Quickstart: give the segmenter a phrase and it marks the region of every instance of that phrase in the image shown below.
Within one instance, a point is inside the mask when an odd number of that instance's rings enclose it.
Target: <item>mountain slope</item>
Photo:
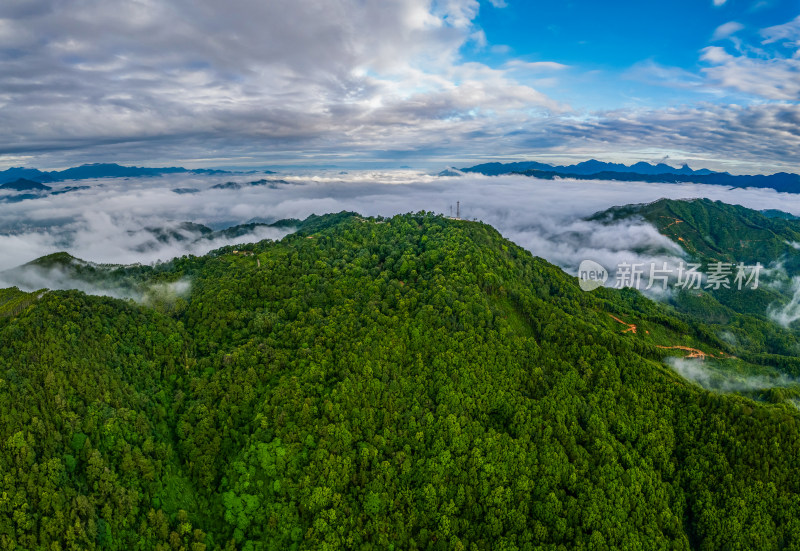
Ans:
[[[790,262],[793,271],[800,270],[800,258],[796,244],[800,244],[800,221],[786,217],[771,217],[760,212],[737,205],[731,205],[707,199],[677,200],[662,199],[645,205],[631,205],[609,209],[593,216],[595,220],[615,220],[637,215],[649,221],[663,234],[684,247],[689,252],[716,261],[753,263],[759,261],[764,264],[784,259]]]
[[[715,289],[706,279],[696,288],[680,288],[674,280],[670,301],[677,309],[707,323],[717,334],[748,349],[736,354],[756,364],[769,364],[786,367],[792,376],[798,376],[797,363],[792,359],[800,355],[797,339],[798,328],[793,317],[793,305],[797,299],[796,277],[800,272],[800,222],[790,216],[776,217],[743,207],[704,199],[676,200],[662,199],[651,203],[616,207],[594,214],[589,220],[610,222],[641,217],[685,250],[687,263],[698,263],[701,272],[707,275],[716,263],[726,264],[730,273],[727,284]],[[740,289],[733,279],[740,263],[750,266],[761,263],[757,288],[753,289],[754,281]]]
[[[27,293],[22,291],[15,287],[0,290],[0,316],[12,316],[16,315],[33,303],[38,297],[42,295],[45,291],[40,291],[33,293]]]
[[[424,213],[375,220],[345,213],[310,219],[283,241],[226,247],[206,256],[175,259],[158,276],[191,281],[191,292],[180,307],[158,311],[125,302],[70,292],[51,292],[12,317],[0,318],[0,357],[0,466],[7,475],[0,479],[0,540],[5,546],[98,548],[275,549],[367,548],[452,549],[782,548],[800,545],[800,415],[793,406],[710,393],[680,378],[660,361],[678,344],[718,355],[725,344],[702,324],[630,291],[581,292],[574,278],[509,242],[485,224],[450,220]],[[628,331],[617,320],[638,326]]]
[[[60,289],[76,289],[92,294],[99,294],[120,298],[134,298],[140,301],[152,298],[154,288],[160,294],[164,285],[173,285],[177,283],[176,277],[171,272],[171,263],[158,263],[153,266],[141,265],[100,264],[81,260],[63,252],[45,256],[20,266],[0,272],[0,282],[30,290],[40,287]],[[298,220],[280,220],[272,223],[254,223],[242,224],[215,231],[204,225],[190,222],[176,223],[144,228],[140,233],[140,242],[136,251],[156,250],[161,244],[187,244],[207,249],[240,239],[259,239],[275,227],[287,233],[305,222]],[[313,217],[308,220],[309,224],[313,223]]]
[[[760,264],[765,268],[760,275],[758,288],[741,292],[734,284],[730,289],[722,288],[712,291],[713,296],[722,303],[738,312],[765,315],[771,307],[791,302],[795,293],[793,278],[800,273],[800,221],[789,216],[777,217],[743,207],[706,199],[676,200],[663,199],[644,205],[631,205],[613,208],[594,215],[589,219],[599,221],[613,221],[633,217],[641,217],[653,224],[661,233],[682,247],[693,261],[701,263],[706,269],[714,263],[727,263],[734,273],[739,262],[748,265]]]

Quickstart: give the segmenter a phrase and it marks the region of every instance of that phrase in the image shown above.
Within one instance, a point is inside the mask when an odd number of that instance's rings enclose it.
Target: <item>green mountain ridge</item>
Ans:
[[[791,243],[800,243],[800,221],[790,216],[773,216],[737,205],[704,199],[674,200],[663,199],[646,204],[617,207],[592,215],[589,220],[612,221],[637,215],[652,223],[660,232],[682,246],[689,253],[715,261],[758,263],[766,264],[783,258],[790,261],[790,267],[793,271],[800,270],[800,256]]]
[[[133,264],[129,265],[86,262],[63,251],[38,258],[21,266],[0,272],[0,280],[21,287],[38,286],[40,282],[48,282],[57,288],[75,288],[94,294],[106,294],[119,298],[135,298],[139,300],[151,294],[153,284],[175,283],[176,279],[170,273],[170,261],[160,262],[153,265]],[[291,230],[305,222],[293,219],[288,219],[267,223],[255,223],[239,224],[215,231],[205,225],[188,222],[164,227],[149,227],[144,229],[153,239],[140,247],[146,250],[164,243],[187,243],[200,244],[218,239],[231,240],[251,236],[261,228],[278,228]],[[306,222],[313,224],[314,216]]]
[[[646,204],[617,207],[594,214],[589,220],[609,223],[634,217],[643,219],[650,223],[662,234],[683,248],[690,260],[701,264],[706,272],[713,263],[726,263],[734,273],[739,263],[752,266],[759,262],[764,268],[760,275],[758,288],[742,291],[735,286],[713,290],[703,289],[698,293],[681,292],[673,302],[678,308],[708,321],[717,320],[727,324],[731,311],[768,320],[768,313],[792,301],[796,290],[791,279],[800,273],[800,221],[789,215],[779,216],[707,199],[670,200],[662,199]]]
[[[715,362],[747,374],[746,352],[771,349],[769,343],[730,343],[720,338],[715,328],[630,290],[581,291],[575,278],[506,240],[490,226],[421,213],[384,219],[342,214],[309,218],[284,240],[226,247],[202,257],[184,257],[141,271],[142,281],[191,282],[186,297],[150,306],[72,291],[50,291],[0,321],[0,547],[14,549],[622,549],[795,548],[800,544],[800,413],[789,401],[791,390],[745,396],[709,392],[680,377],[661,360],[696,350]]]

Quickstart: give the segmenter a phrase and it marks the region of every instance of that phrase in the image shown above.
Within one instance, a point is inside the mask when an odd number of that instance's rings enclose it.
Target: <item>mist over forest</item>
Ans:
[[[398,170],[381,172],[353,171],[343,174],[332,171],[297,176],[286,174],[266,176],[267,185],[248,185],[259,179],[251,175],[172,175],[134,179],[108,178],[79,182],[88,189],[14,202],[0,203],[0,271],[61,250],[90,262],[123,264],[156,262],[187,254],[201,254],[230,243],[282,238],[290,229],[256,227],[251,234],[234,238],[201,239],[197,229],[183,223],[190,222],[218,229],[250,222],[272,223],[279,220],[346,210],[369,216],[389,216],[405,212],[430,211],[454,216],[457,201],[464,219],[477,219],[497,227],[505,237],[574,274],[580,261],[589,257],[610,268],[620,262],[674,260],[681,257],[681,249],[647,223],[627,220],[609,225],[583,220],[594,213],[618,205],[649,202],[662,198],[706,197],[758,209],[778,209],[800,215],[800,196],[763,189],[731,190],[720,186],[689,184],[667,184],[607,181],[543,180],[515,175],[491,177],[469,174],[458,177],[435,176],[415,171]],[[240,186],[224,186],[232,181]]]

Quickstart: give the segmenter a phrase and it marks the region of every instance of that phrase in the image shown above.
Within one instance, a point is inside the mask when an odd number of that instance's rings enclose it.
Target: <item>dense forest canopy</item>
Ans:
[[[307,219],[286,239],[221,249],[203,257],[183,257],[161,265],[89,271],[92,277],[117,278],[127,286],[158,285],[164,291],[141,303],[68,291],[24,293],[14,288],[0,292],[0,549],[398,549],[800,549],[800,417],[791,388],[741,394],[710,392],[682,378],[663,362],[666,356],[683,357],[689,348],[712,356],[726,369],[798,375],[796,333],[728,306],[726,326],[738,339],[721,338],[719,323],[649,300],[634,290],[582,292],[575,278],[508,241],[486,224],[448,219],[421,212],[381,220],[345,213]]]

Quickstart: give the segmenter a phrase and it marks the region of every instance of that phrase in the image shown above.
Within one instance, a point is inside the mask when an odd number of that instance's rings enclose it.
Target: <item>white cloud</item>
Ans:
[[[787,23],[763,29],[761,33],[764,38],[762,44],[770,44],[785,41],[787,46],[796,47],[800,46],[797,41],[800,40],[800,16]]]
[[[0,48],[4,77],[0,126],[7,130],[0,139],[0,153],[64,150],[118,143],[192,142],[235,147],[258,140],[262,149],[301,143],[306,152],[328,147],[332,142],[351,149],[409,147],[432,139],[430,133],[466,134],[563,106],[542,93],[511,78],[508,71],[474,63],[464,64],[459,50],[466,44],[486,45],[482,30],[473,25],[479,9],[478,0],[332,0],[323,4],[312,0],[232,0],[223,7],[214,0],[172,0],[161,2],[82,0],[42,0],[39,10],[24,10],[16,4],[0,7]]]
[[[729,37],[744,28],[744,25],[735,21],[731,21],[718,26],[712,36],[712,41],[718,41]]]
[[[652,60],[647,60],[634,64],[624,75],[625,78],[636,80],[650,84],[660,85],[675,88],[698,88],[704,86],[704,80],[701,76],[682,68],[662,65]]]
[[[791,286],[792,297],[789,302],[780,307],[776,306],[771,308],[768,312],[769,317],[781,325],[787,327],[794,322],[800,319],[800,277],[796,276],[791,279],[790,288]],[[797,248],[793,242],[791,245]]]
[[[735,56],[728,53],[721,47],[711,46],[702,50],[701,60],[711,64],[703,70],[707,78],[716,85],[769,99],[796,101],[800,100],[800,58],[785,58],[777,57],[766,59],[741,55]]]
[[[0,102],[0,162],[53,167],[108,160],[137,164],[171,163],[174,158],[196,159],[198,164],[215,164],[207,158],[231,158],[230,164],[330,159],[403,159],[402,164],[412,164],[414,159],[526,154],[532,150],[596,156],[627,153],[636,147],[656,149],[665,141],[670,148],[706,158],[709,152],[725,150],[732,119],[737,143],[757,144],[764,141],[764,127],[774,142],[738,150],[734,158],[773,163],[796,164],[797,133],[784,121],[792,119],[791,108],[754,104],[747,108],[693,106],[643,112],[629,109],[584,113],[550,95],[571,85],[589,88],[599,76],[550,60],[531,62],[514,60],[497,67],[465,60],[462,53],[479,47],[498,52],[475,22],[480,4],[475,0],[333,0],[321,4],[312,0],[233,0],[223,7],[214,0],[117,1],[85,0],[13,0],[0,4],[0,63],[4,69]],[[798,100],[798,59],[788,55],[758,57],[708,47],[703,53],[703,74],[644,63],[630,71],[645,81],[723,97],[733,91],[777,101]],[[762,31],[771,48],[791,42],[795,27],[788,23]],[[770,118],[779,125],[781,132],[760,124]],[[747,130],[744,114],[761,126]],[[699,125],[675,113],[701,117]],[[777,110],[788,118],[774,121]]]
[[[777,163],[783,162],[784,171],[798,171],[796,151],[800,146],[800,104],[773,103],[746,107],[702,103],[695,106],[681,106],[664,109],[630,109],[618,110],[567,120],[551,117],[537,127],[515,132],[513,136],[517,149],[508,148],[510,152],[524,154],[531,151],[563,152],[584,158],[604,151],[624,157],[635,158],[646,152],[658,152],[659,158],[667,151],[672,157],[694,157],[704,164],[710,159],[731,159],[731,164],[708,167],[726,170],[734,169],[740,172],[760,171],[775,172]]]
[[[684,378],[694,382],[707,389],[724,392],[736,392],[758,390],[765,390],[771,388],[792,386],[800,384],[800,380],[783,375],[765,376],[752,376],[735,373],[720,366],[712,365],[704,360],[669,357],[664,361]]]
[[[555,71],[561,71],[569,68],[569,65],[555,62],[528,62],[517,59],[513,59],[504,64],[504,67],[511,69],[528,71],[532,72]]]
[[[664,66],[650,60],[637,63],[623,76],[646,83],[694,91],[720,98],[730,96],[738,104],[757,110],[762,99],[797,102],[800,98],[800,16],[791,22],[761,30],[760,34],[765,39],[758,45],[748,44],[733,35],[746,27],[739,22],[731,21],[717,27],[711,39],[714,43],[730,38],[729,50],[719,45],[708,46],[700,51],[700,60],[703,65],[698,73],[681,68]],[[743,98],[742,94],[758,97],[757,99]]]
[[[701,69],[706,77],[709,85],[752,95],[771,100],[800,101],[800,16],[785,24],[762,29],[760,33],[764,38],[761,44],[764,48],[745,45],[737,42],[735,53],[730,53],[720,46],[710,46],[702,50],[700,60],[710,65]],[[717,28],[712,39],[716,41],[727,39],[744,27],[740,24],[733,21],[724,24]]]
[[[713,0],[713,4],[715,7],[719,7],[725,4],[727,0]]]

